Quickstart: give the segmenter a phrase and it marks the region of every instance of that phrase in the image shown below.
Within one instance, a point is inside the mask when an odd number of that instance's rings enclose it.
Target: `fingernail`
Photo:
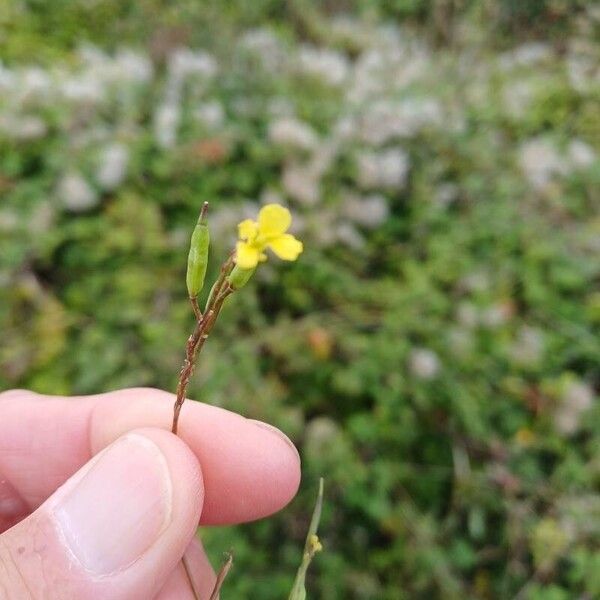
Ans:
[[[135,434],[129,434],[108,447],[96,460],[89,469],[71,489],[67,483],[67,492],[53,509],[54,516],[72,553],[89,572],[98,575],[107,575],[126,568],[134,562],[154,544],[170,520],[172,497],[172,485],[166,459],[158,447],[148,438]]]
[[[248,419],[248,421],[262,429],[269,431],[274,434],[280,439],[286,443],[293,451],[299,461],[300,459],[299,454],[297,449],[293,443],[282,431],[275,427],[267,423],[260,421],[252,419]]]

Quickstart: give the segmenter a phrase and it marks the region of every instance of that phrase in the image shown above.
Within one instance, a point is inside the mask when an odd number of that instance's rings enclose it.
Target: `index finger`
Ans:
[[[170,428],[174,395],[150,388],[135,388],[98,395],[68,398],[39,395],[28,391],[13,391],[0,394],[0,528],[10,520],[10,511],[33,510],[94,455],[127,431],[142,427]],[[287,504],[296,493],[300,478],[300,463],[297,451],[285,435],[267,424],[250,420],[230,411],[189,400],[184,406],[180,422],[179,435],[194,452],[201,466],[206,494],[201,524],[227,524],[253,520],[272,514]]]

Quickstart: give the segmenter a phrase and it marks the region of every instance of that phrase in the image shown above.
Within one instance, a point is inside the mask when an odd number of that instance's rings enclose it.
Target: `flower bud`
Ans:
[[[255,271],[256,267],[245,269],[236,264],[228,277],[228,281],[232,288],[239,289],[245,285],[249,280]]]
[[[191,238],[186,279],[188,293],[190,298],[195,298],[200,292],[203,286],[207,268],[210,238],[209,231],[205,217],[208,204],[205,202],[197,224],[192,234]]]

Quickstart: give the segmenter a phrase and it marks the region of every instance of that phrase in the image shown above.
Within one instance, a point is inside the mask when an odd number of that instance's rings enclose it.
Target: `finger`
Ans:
[[[211,565],[200,541],[195,537],[186,551],[185,556],[191,577],[201,600],[209,600],[216,581],[216,575]],[[163,588],[154,600],[196,600],[189,579],[182,562],[180,562],[169,577]]]
[[[8,487],[13,488],[11,508],[26,506],[34,509],[93,455],[127,431],[144,426],[170,428],[174,395],[151,389],[130,389],[94,396],[71,398],[41,396],[25,391],[11,392],[0,395],[0,498],[11,493]],[[200,403],[187,401],[182,410],[179,433],[195,454],[201,464],[205,483],[206,495],[201,522],[205,524],[235,523],[264,517],[284,507],[296,493],[300,477],[299,457],[291,442],[279,431],[265,424],[246,419],[232,412]],[[14,512],[4,516],[4,521],[16,518]]]
[[[59,598],[85,600],[124,600],[155,597],[176,566],[193,536],[202,506],[203,490],[201,473],[195,456],[181,440],[169,433],[154,429],[142,429],[130,433],[117,440],[88,463],[27,518],[0,536],[0,579],[7,598]]]

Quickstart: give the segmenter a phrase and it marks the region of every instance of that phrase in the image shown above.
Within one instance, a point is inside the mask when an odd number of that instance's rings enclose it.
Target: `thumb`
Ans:
[[[0,536],[0,598],[53,598],[86,600],[154,598],[183,555],[197,527],[204,495],[201,474],[196,458],[180,439],[167,432],[156,429],[145,429],[129,433],[113,443],[96,456],[62,486],[30,516]]]

